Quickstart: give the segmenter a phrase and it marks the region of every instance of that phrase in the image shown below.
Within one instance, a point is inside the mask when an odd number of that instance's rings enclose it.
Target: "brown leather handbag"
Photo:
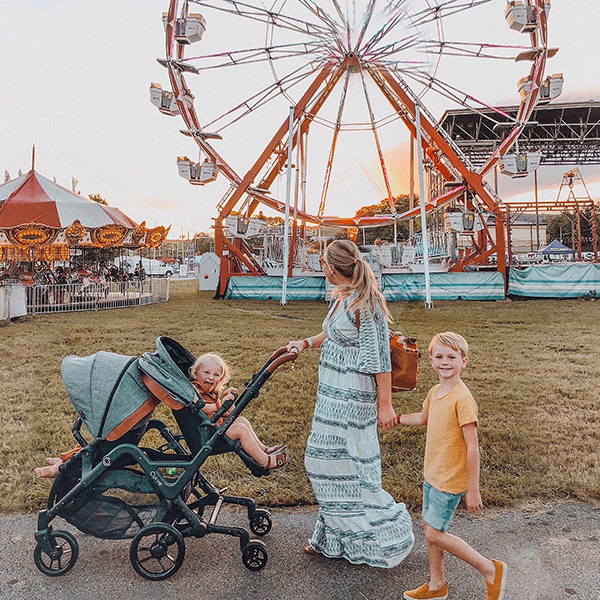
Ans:
[[[421,354],[418,348],[417,338],[407,336],[400,332],[389,330],[391,363],[392,367],[391,373],[392,377],[392,392],[409,391],[415,389],[419,372],[419,361]],[[360,329],[360,315],[357,309],[356,316],[357,331]]]
[[[419,372],[419,359],[421,354],[418,348],[417,339],[413,337],[409,337],[399,332],[390,330],[390,349],[392,368],[392,392],[407,391],[415,389]]]

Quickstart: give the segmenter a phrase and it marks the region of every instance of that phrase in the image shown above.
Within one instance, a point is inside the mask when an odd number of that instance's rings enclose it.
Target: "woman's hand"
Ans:
[[[380,407],[378,413],[378,418],[379,424],[383,431],[388,431],[392,429],[397,423],[397,416],[392,406],[387,404]]]
[[[286,347],[286,350],[288,353],[295,350],[296,351],[300,354],[306,347],[304,340],[297,340],[293,341],[290,341]]]

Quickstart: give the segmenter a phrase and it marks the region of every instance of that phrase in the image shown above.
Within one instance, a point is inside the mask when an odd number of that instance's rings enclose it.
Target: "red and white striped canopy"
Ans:
[[[103,205],[68,190],[31,170],[26,174],[0,186],[0,228],[9,228],[30,223],[41,224],[56,228],[70,227],[77,219],[83,227],[95,228],[113,224],[123,225],[128,228],[135,228],[137,224],[117,208]]]

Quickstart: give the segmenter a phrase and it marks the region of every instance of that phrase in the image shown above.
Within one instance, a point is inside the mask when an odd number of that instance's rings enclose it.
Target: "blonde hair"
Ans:
[[[221,377],[215,387],[215,392],[220,395],[225,385],[230,380],[230,368],[220,355],[213,353],[209,353],[199,356],[189,370],[189,374],[192,379],[195,380],[198,371],[200,367],[208,362],[215,362],[221,367],[222,373]]]
[[[380,306],[389,323],[392,321],[385,298],[378,288],[376,280],[370,265],[362,259],[358,246],[350,240],[334,240],[327,248],[324,255],[324,259],[327,264],[334,267],[342,276],[352,280],[348,285],[338,285],[338,293],[344,293],[351,294],[356,292],[357,296],[350,304],[349,309],[365,309],[371,313],[375,313],[376,307]]]
[[[443,332],[445,333],[440,333],[434,336],[429,345],[429,354],[431,355],[434,344],[439,344],[451,348],[457,352],[461,353],[462,358],[468,357],[469,346],[465,338],[458,334],[451,332]]]

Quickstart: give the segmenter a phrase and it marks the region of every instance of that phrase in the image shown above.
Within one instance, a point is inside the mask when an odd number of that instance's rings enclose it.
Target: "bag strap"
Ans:
[[[360,312],[358,308],[355,312],[355,314],[357,330],[358,332],[360,329]]]

